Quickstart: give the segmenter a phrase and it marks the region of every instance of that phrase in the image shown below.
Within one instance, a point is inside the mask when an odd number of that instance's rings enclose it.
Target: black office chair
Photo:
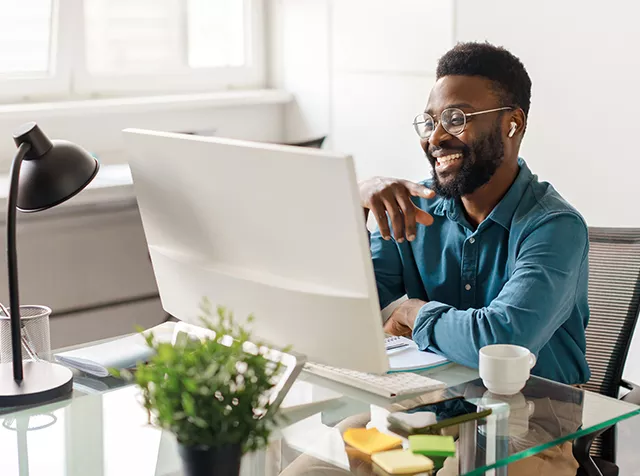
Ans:
[[[589,293],[590,319],[586,332],[587,348],[586,355],[591,371],[591,379],[583,388],[613,398],[619,398],[621,386],[632,391],[621,399],[640,405],[640,387],[634,389],[628,382],[623,381],[622,375],[633,333],[640,310],[640,228],[606,228],[590,227],[589,232]],[[619,474],[615,459],[616,434],[614,426],[574,441],[573,452],[580,465],[579,475],[601,474],[606,476]]]

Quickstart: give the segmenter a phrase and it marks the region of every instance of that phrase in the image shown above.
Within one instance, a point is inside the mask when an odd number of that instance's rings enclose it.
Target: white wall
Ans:
[[[539,176],[553,183],[560,192],[582,212],[591,225],[620,226],[640,226],[640,213],[638,209],[637,179],[640,174],[640,158],[636,145],[638,133],[638,119],[635,113],[640,107],[640,96],[636,95],[640,61],[634,47],[640,43],[640,30],[637,26],[640,4],[627,0],[613,0],[606,3],[593,1],[565,0],[561,1],[541,0],[526,3],[526,9],[509,0],[457,0],[456,28],[458,40],[486,40],[505,46],[521,58],[532,78],[532,104],[529,127],[521,152]]]
[[[411,124],[414,115],[422,110],[432,85],[437,58],[457,41],[486,40],[505,46],[522,59],[532,78],[533,88],[530,123],[521,153],[541,179],[549,181],[580,210],[592,226],[640,226],[640,214],[637,210],[636,178],[640,173],[640,161],[635,150],[636,121],[633,113],[640,109],[640,97],[634,94],[640,60],[632,46],[640,44],[640,30],[636,26],[640,4],[623,0],[614,0],[605,6],[600,2],[542,0],[524,3],[507,0],[400,0],[392,3],[381,0],[273,0],[271,16],[275,33],[276,61],[272,63],[272,83],[291,91],[298,101],[285,112],[285,133],[289,138],[329,134],[331,147],[354,155],[360,177],[382,174],[418,179],[430,174]]]
[[[275,0],[271,5],[270,15],[273,33],[272,84],[293,93],[297,100],[285,111],[285,133],[288,140],[328,134],[330,147],[352,154],[355,159],[359,178],[374,175],[392,175],[420,180],[428,175],[429,168],[412,125],[413,117],[424,109],[434,78],[436,59],[451,46],[453,31],[452,0],[437,1],[405,0],[391,4],[383,0]],[[425,18],[437,19],[430,29],[429,43],[425,36]]]
[[[271,85],[295,94],[296,100],[286,105],[284,116],[284,139],[293,142],[325,135],[329,132],[331,104],[330,97],[330,77],[331,73],[329,49],[329,3],[325,0],[274,0],[268,3],[267,15],[270,21],[269,78]]]
[[[365,1],[333,1],[331,33],[333,40],[333,79],[332,110],[334,147],[354,155],[359,175],[363,177],[374,175],[391,175],[423,180],[428,175],[430,167],[419,145],[419,139],[412,126],[414,116],[423,111],[434,77],[437,58],[449,48],[452,36],[452,10],[450,1],[403,0],[391,3],[385,0]],[[426,19],[434,20],[427,29]],[[365,4],[367,8],[366,14],[361,10]]]

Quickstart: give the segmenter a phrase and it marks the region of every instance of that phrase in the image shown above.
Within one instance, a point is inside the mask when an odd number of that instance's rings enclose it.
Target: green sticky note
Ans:
[[[455,443],[452,436],[430,435],[411,435],[409,438],[409,448],[414,453],[421,454],[427,456],[439,456],[446,457],[455,456],[456,452]]]

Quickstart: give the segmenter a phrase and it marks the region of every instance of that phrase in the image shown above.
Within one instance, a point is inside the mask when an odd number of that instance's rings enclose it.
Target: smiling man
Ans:
[[[404,296],[408,298],[394,309],[384,328],[395,335],[411,335],[421,349],[433,351],[464,365],[477,367],[480,347],[498,343],[523,345],[538,356],[533,374],[570,384],[585,383],[590,375],[585,356],[585,331],[589,314],[587,299],[588,259],[588,232],[583,218],[550,184],[538,180],[518,153],[525,133],[530,104],[531,81],[522,63],[507,50],[484,43],[461,43],[445,54],[438,63],[436,81],[424,112],[415,118],[414,125],[433,171],[432,178],[421,183],[378,177],[360,183],[362,205],[374,215],[379,227],[371,234],[371,249],[381,307],[387,307]]]

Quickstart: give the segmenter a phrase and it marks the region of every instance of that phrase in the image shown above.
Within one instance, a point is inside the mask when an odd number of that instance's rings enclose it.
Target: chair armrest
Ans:
[[[632,390],[622,397],[621,400],[630,403],[637,405],[640,405],[640,386],[635,385],[628,382],[624,382],[624,387]]]

